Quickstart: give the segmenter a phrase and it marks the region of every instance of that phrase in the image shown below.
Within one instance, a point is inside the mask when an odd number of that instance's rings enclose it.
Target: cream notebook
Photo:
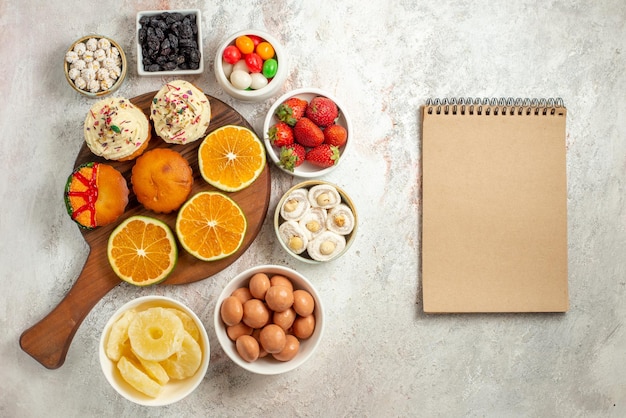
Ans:
[[[497,100],[445,99],[430,101],[422,108],[423,135],[422,148],[422,188],[423,192],[422,237],[422,272],[423,308],[426,313],[514,312],[563,312],[568,310],[566,143],[566,110],[561,100]]]

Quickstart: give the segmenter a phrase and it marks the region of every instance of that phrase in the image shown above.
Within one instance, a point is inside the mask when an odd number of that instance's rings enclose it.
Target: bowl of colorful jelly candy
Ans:
[[[266,100],[278,93],[287,78],[288,66],[286,54],[281,44],[270,34],[257,30],[244,30],[229,36],[218,48],[215,59],[214,68],[217,81],[227,94],[239,100],[253,102]]]

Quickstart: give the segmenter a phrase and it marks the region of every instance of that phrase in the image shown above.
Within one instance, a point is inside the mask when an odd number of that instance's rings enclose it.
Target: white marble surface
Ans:
[[[159,416],[261,416],[626,417],[626,214],[624,182],[626,178],[626,5],[622,0],[560,2],[529,0],[509,2],[463,1],[316,2],[103,0],[99,2],[0,0],[0,126],[1,274],[0,417]],[[48,371],[19,348],[19,335],[59,304],[82,269],[89,249],[65,211],[61,192],[82,142],[81,123],[92,100],[80,97],[65,83],[61,62],[68,44],[84,34],[99,33],[114,37],[124,46],[134,66],[135,12],[160,8],[200,8],[203,15],[205,74],[187,78],[236,108],[258,131],[272,100],[254,105],[231,100],[220,91],[211,71],[216,44],[230,33],[247,28],[265,29],[283,41],[291,56],[290,74],[282,92],[305,85],[325,89],[347,102],[356,127],[353,154],[327,179],[343,186],[357,203],[361,219],[359,238],[342,260],[323,266],[303,265],[287,257],[277,244],[268,220],[250,249],[229,268],[212,278],[190,285],[137,289],[119,285],[94,307],[77,331],[63,367]],[[419,108],[427,98],[444,96],[509,97],[562,97],[568,108],[569,276],[571,310],[567,314],[426,316],[422,313],[420,271],[420,135]],[[99,334],[112,311],[131,298],[149,293],[169,295],[189,304],[205,322],[212,346],[210,369],[199,389],[181,403],[156,409],[137,406],[119,397],[103,378],[96,355]],[[314,358],[292,373],[271,377],[248,374],[232,363],[219,347],[212,325],[213,304],[223,285],[238,271],[259,263],[276,263],[296,268],[312,279],[324,299],[329,316],[324,340]],[[133,69],[119,93],[129,97],[159,88],[164,78],[139,78]],[[294,180],[273,169],[271,208]]]

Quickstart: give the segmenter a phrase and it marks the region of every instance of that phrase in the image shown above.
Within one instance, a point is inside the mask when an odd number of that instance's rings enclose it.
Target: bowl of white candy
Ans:
[[[67,81],[74,90],[88,97],[95,98],[101,97],[111,93],[118,89],[124,81],[127,71],[127,61],[123,50],[117,42],[108,37],[100,35],[89,35],[80,38],[73,43],[66,52],[64,59],[64,70]]]

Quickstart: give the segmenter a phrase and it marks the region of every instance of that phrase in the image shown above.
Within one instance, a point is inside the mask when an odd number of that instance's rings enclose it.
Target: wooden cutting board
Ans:
[[[139,204],[132,192],[130,177],[134,161],[124,162],[115,162],[107,161],[95,156],[84,144],[76,159],[75,166],[91,161],[105,162],[117,168],[125,177],[131,190],[129,203],[123,216],[116,223],[90,230],[80,230],[91,250],[82,271],[72,287],[61,302],[45,317],[22,334],[19,344],[23,350],[48,369],[57,369],[64,363],[66,355],[74,335],[83,320],[99,300],[116,286],[122,283],[112,270],[107,259],[107,244],[110,233],[123,220],[134,215],[143,215],[155,217],[164,221],[175,231],[176,212],[164,215],[149,211]],[[177,265],[167,280],[160,284],[173,285],[190,283],[205,279],[221,271],[230,265],[244,253],[259,233],[268,210],[271,187],[270,171],[267,164],[258,179],[246,189],[228,195],[239,204],[247,218],[248,228],[241,248],[234,254],[222,260],[207,262],[196,259],[180,247]],[[185,145],[176,145],[168,144],[161,140],[154,131],[148,149],[159,147],[168,147],[182,154],[189,162],[194,173],[194,181],[192,193],[216,189],[205,181],[199,173],[197,151],[202,139]],[[237,125],[253,129],[244,118],[230,106],[212,96],[206,96],[210,99],[212,117],[207,133],[225,125]],[[149,115],[151,101],[157,91],[134,97],[131,101]]]

